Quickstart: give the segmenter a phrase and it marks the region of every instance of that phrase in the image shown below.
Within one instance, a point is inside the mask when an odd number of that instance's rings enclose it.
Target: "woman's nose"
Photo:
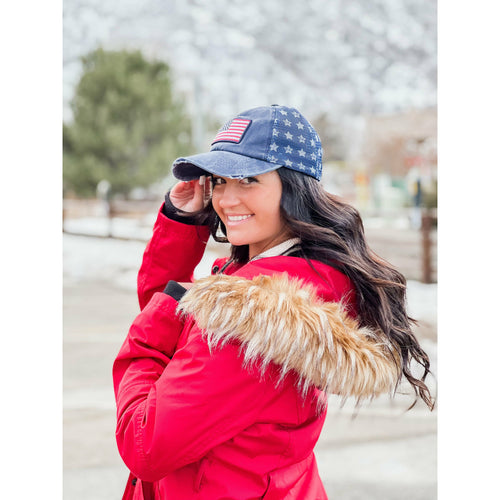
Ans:
[[[237,191],[237,188],[228,183],[224,187],[220,195],[219,200],[219,204],[221,208],[228,208],[233,207],[239,204],[240,202]]]

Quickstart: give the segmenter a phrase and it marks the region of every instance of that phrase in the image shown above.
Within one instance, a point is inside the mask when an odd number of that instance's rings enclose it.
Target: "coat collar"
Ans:
[[[300,238],[291,238],[253,257],[250,262],[263,258],[268,257],[273,257],[282,255],[286,255],[290,250],[301,242]]]
[[[230,341],[242,343],[245,364],[258,362],[263,374],[270,362],[279,365],[281,381],[292,370],[298,375],[298,386],[304,395],[311,387],[345,397],[353,396],[361,400],[394,391],[401,377],[400,358],[387,341],[373,330],[361,326],[346,313],[342,304],[335,302],[323,302],[317,295],[313,287],[297,279],[289,278],[286,273],[272,276],[261,275],[248,279],[233,275],[217,275],[198,280],[179,302],[178,312],[192,315],[203,333],[211,350]]]

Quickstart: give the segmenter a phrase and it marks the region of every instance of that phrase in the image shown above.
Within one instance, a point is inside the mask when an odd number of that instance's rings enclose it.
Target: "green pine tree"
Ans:
[[[113,193],[128,194],[133,187],[145,187],[167,175],[175,158],[191,152],[190,125],[182,102],[173,95],[169,66],[164,62],[146,60],[140,52],[110,51],[99,49],[82,58],[84,70],[71,104],[74,119],[72,123],[63,125],[63,176],[65,189],[82,196],[95,196],[96,184],[106,178],[111,184]]]

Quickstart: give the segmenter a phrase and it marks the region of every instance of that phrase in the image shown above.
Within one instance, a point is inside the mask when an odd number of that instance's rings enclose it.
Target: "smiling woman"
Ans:
[[[138,275],[138,294],[142,311],[135,320],[115,362],[113,370],[118,416],[116,436],[120,454],[132,473],[123,498],[138,499],[327,499],[313,452],[325,419],[328,393],[363,400],[395,392],[404,376],[431,409],[434,403],[424,380],[429,372],[429,360],[412,333],[406,309],[406,285],[404,277],[367,247],[359,213],[321,187],[322,153],[320,138],[309,122],[294,108],[274,105],[247,110],[225,124],[218,133],[209,152],[175,160],[172,172],[180,181],[167,193]],[[211,276],[193,282],[192,278],[209,237],[231,243],[230,257],[215,261]],[[414,377],[411,368],[415,362],[424,368],[421,378]]]

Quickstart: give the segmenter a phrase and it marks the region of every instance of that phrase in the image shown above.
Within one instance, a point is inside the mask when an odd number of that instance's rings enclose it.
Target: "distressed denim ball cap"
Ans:
[[[322,148],[319,136],[310,123],[297,109],[278,105],[273,105],[254,108],[243,112],[225,124],[219,131],[213,141],[209,152],[176,159],[173,164],[173,174],[177,179],[185,181],[192,180],[208,173],[230,178],[241,178],[259,175],[284,167],[300,172],[320,180],[322,172]]]

